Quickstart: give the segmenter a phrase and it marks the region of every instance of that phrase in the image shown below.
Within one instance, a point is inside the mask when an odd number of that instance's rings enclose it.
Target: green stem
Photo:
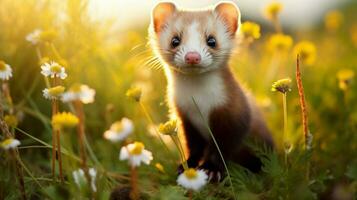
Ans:
[[[188,168],[186,157],[184,151],[182,147],[182,145],[177,135],[175,137],[174,135],[172,136],[171,137],[177,148],[179,152],[182,163],[182,165],[184,169],[185,170],[189,169]]]
[[[57,58],[58,60],[62,60],[62,58],[56,48],[53,43],[50,43],[51,49]]]
[[[198,106],[198,105],[195,100],[193,96],[192,99],[201,117],[201,118],[209,132],[210,135],[218,151],[225,168],[230,184],[232,192],[232,194],[235,200],[237,200],[237,198],[235,194],[233,184],[230,173],[227,166],[224,158],[222,153],[221,152],[218,144],[208,124],[205,120],[203,115]]]
[[[154,130],[155,128],[155,133],[156,133],[159,139],[162,144],[166,149],[168,152],[172,152],[170,150],[165,143],[161,137],[160,133],[159,133],[151,116],[147,110],[145,106],[142,102],[139,102],[140,105],[146,117],[150,124],[151,124],[155,127]]]
[[[288,149],[287,144],[288,146],[287,141],[288,143],[287,138],[287,104],[286,100],[287,94],[285,93],[283,93],[283,104],[284,120],[284,125],[283,140],[283,144],[285,156],[285,164],[287,168],[288,164],[288,152],[289,154],[287,147]]]

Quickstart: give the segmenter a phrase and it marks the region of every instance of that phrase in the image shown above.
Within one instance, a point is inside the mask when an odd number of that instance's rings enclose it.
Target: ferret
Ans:
[[[231,2],[221,2],[213,8],[202,10],[179,10],[173,2],[161,2],[156,5],[152,12],[151,24],[149,30],[152,47],[162,63],[168,83],[167,93],[170,110],[177,116],[181,123],[184,134],[189,155],[187,161],[188,167],[204,169],[212,180],[220,180],[224,169],[223,162],[211,137],[207,124],[211,130],[225,160],[233,161],[238,163],[254,172],[258,172],[261,167],[261,162],[248,147],[243,145],[243,140],[248,136],[252,136],[264,142],[269,146],[273,147],[272,137],[254,102],[242,88],[231,72],[228,64],[235,42],[240,23],[240,12],[237,6]],[[180,172],[183,170],[181,165]]]

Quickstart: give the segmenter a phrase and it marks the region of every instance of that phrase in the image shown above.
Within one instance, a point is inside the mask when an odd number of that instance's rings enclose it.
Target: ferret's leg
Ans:
[[[187,146],[189,154],[187,162],[189,167],[193,167],[193,168],[197,167],[199,163],[203,156],[203,154],[206,148],[206,141],[201,135],[199,132],[188,119],[183,117],[184,118],[181,118],[185,135],[186,139]],[[179,168],[179,173],[181,173],[183,169],[181,165]]]
[[[235,114],[226,110],[218,110],[211,115],[210,122],[210,127],[215,138],[226,162],[234,157],[237,153],[242,142],[242,141],[247,134],[249,129],[249,115],[241,115],[245,113],[240,113],[240,115],[231,115]],[[219,181],[224,170],[224,166],[216,146],[212,140],[209,145],[207,153],[205,157],[204,162],[201,167],[202,168],[208,171],[210,178],[214,181]]]

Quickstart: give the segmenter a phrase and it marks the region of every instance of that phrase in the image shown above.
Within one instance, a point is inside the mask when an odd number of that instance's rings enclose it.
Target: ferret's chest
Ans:
[[[173,99],[180,112],[189,119],[192,124],[196,127],[203,137],[207,139],[210,138],[207,126],[209,122],[209,117],[212,110],[225,104],[227,99],[224,83],[221,77],[216,74],[212,74],[201,77],[182,77],[175,80],[174,88],[173,93]],[[194,100],[197,104],[197,107],[194,102]]]

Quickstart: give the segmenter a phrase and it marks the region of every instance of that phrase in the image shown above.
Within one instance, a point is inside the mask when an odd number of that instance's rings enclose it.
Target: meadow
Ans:
[[[350,2],[347,6],[328,11],[318,24],[306,30],[290,30],[280,26],[279,13],[284,5],[273,3],[261,14],[267,16],[265,21],[253,22],[243,16],[239,42],[230,62],[230,66],[239,80],[255,97],[273,134],[276,148],[272,151],[251,141],[247,141],[263,161],[262,172],[255,174],[234,163],[227,163],[229,174],[221,183],[208,183],[196,192],[177,184],[177,168],[184,153],[179,144],[184,142],[175,123],[168,118],[169,114],[165,98],[166,80],[163,72],[148,44],[147,26],[139,26],[123,33],[115,29],[111,20],[94,20],[89,15],[86,0],[56,1],[44,1],[30,0],[24,1],[0,0],[0,76],[1,82],[0,117],[0,199],[109,199],[113,191],[112,199],[171,199],[335,199],[357,199],[357,87],[356,83],[357,61],[357,2]],[[131,154],[140,154],[146,152],[142,163],[135,166],[127,164]],[[296,78],[297,54],[299,58],[300,75]]]

